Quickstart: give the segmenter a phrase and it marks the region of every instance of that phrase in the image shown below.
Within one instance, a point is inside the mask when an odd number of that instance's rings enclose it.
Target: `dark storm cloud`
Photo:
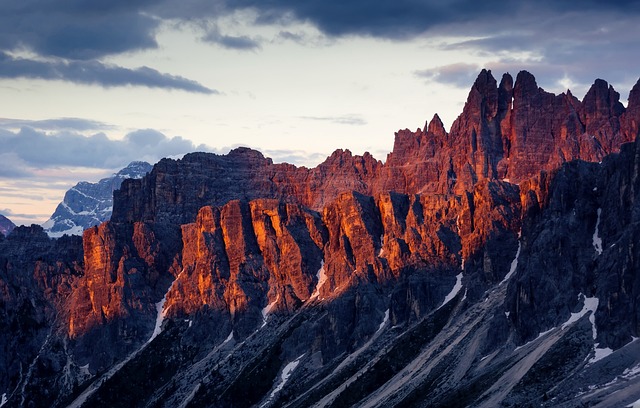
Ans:
[[[4,146],[0,162],[0,176],[11,177],[21,177],[27,175],[26,169],[41,169],[59,166],[76,166],[107,169],[121,167],[134,160],[145,160],[153,163],[163,157],[180,155],[197,150],[206,150],[205,146],[196,146],[192,142],[180,137],[169,138],[156,130],[139,130],[128,134],[121,140],[113,140],[101,133],[87,137],[71,132],[59,132],[52,134],[46,134],[32,128],[25,127],[18,131],[0,130],[0,145]]]
[[[67,81],[77,83],[99,85],[105,87],[128,86],[142,86],[152,88],[160,88],[182,90],[190,92],[209,94],[219,93],[194,81],[178,76],[161,73],[154,69],[147,67],[132,69],[111,65],[104,64],[98,61],[39,61],[13,57],[0,51],[0,78],[24,78]]]
[[[637,16],[634,12],[635,8],[631,7],[628,13],[618,13],[611,11],[596,13],[539,14],[519,17],[517,28],[506,28],[500,31],[491,23],[476,24],[475,31],[479,38],[464,40],[443,46],[444,49],[455,50],[481,56],[493,60],[485,66],[494,70],[494,75],[509,71],[514,74],[523,68],[535,74],[543,88],[558,88],[561,80],[568,77],[574,84],[574,91],[579,98],[597,78],[602,78],[614,84],[621,84],[618,90],[624,96],[639,77],[640,55],[637,50],[640,45],[640,27],[637,23]],[[444,71],[432,79],[445,82],[449,79]],[[454,25],[446,29],[445,33],[452,33],[463,29]],[[441,70],[448,67],[440,67],[435,70]]]
[[[87,60],[123,52],[157,47],[155,36],[161,20],[169,20],[186,22],[203,21],[215,22],[219,17],[241,10],[254,10],[257,23],[282,25],[293,20],[311,23],[329,36],[362,35],[394,39],[410,38],[435,27],[442,27],[452,24],[465,24],[470,31],[476,23],[490,22],[495,31],[508,26],[518,28],[517,19],[523,15],[536,16],[546,13],[550,14],[592,11],[600,13],[612,11],[636,15],[640,9],[639,1],[559,1],[517,2],[461,0],[448,1],[436,0],[352,0],[336,1],[314,0],[301,1],[295,0],[190,0],[175,2],[166,0],[112,1],[103,0],[93,1],[4,0],[0,6],[0,49],[11,50],[26,48],[43,55],[78,60]],[[241,36],[218,35],[225,45],[237,48],[255,48],[255,40]]]
[[[552,13],[569,13],[575,11],[584,11],[605,12],[611,10],[619,12],[637,14],[640,10],[640,1],[623,1],[613,2],[602,0],[596,0],[577,2],[569,0],[551,0],[532,2],[522,1],[518,2],[461,0],[448,1],[436,0],[357,0],[335,1],[313,0],[302,1],[294,0],[237,0],[223,3],[228,9],[251,8],[258,11],[257,22],[265,24],[280,23],[293,19],[309,22],[317,27],[326,34],[334,36],[353,35],[367,35],[392,39],[404,39],[420,34],[432,28],[456,23],[473,24],[477,22],[490,21],[495,28],[512,25],[517,28],[517,23],[511,19],[520,15],[537,15],[546,11]]]
[[[261,41],[241,33],[230,34],[207,30],[223,17],[250,10],[247,24],[270,24],[284,28],[293,22],[310,23],[328,37],[359,35],[394,40],[405,40],[421,36],[451,35],[477,39],[460,41],[447,47],[489,54],[534,50],[544,62],[557,65],[568,58],[575,57],[575,62],[564,63],[576,71],[581,63],[604,64],[594,56],[594,51],[610,45],[603,38],[618,41],[627,39],[626,43],[606,51],[621,64],[620,72],[637,65],[639,1],[553,0],[510,2],[491,0],[480,2],[473,0],[351,0],[337,1],[315,0],[187,0],[179,2],[164,0],[100,0],[92,1],[70,0],[3,0],[0,4],[0,71],[3,78],[23,77],[62,80],[111,86],[139,85],[209,93],[209,88],[185,78],[160,73],[150,68],[131,69],[105,65],[99,60],[107,56],[157,47],[156,36],[162,21],[191,24],[202,29],[203,39],[227,48],[242,50],[259,50]],[[42,58],[24,59],[12,57],[23,50],[54,62],[42,62]],[[279,38],[300,41],[302,37],[283,30]],[[598,31],[599,26],[612,25],[612,31]],[[614,29],[625,25],[630,31]],[[502,55],[496,55],[495,60],[502,61]]]
[[[128,51],[157,47],[155,32],[160,21],[143,12],[144,8],[153,2],[133,1],[129,3],[122,1],[93,1],[3,0],[0,10],[0,47],[5,50],[12,50],[26,48],[44,56],[52,56],[78,60],[87,60]]]
[[[568,78],[583,91],[597,77],[605,77],[611,82],[628,84],[636,81],[628,77],[640,64],[640,26],[637,22],[640,12],[640,1],[623,1],[589,0],[578,2],[571,0],[553,0],[512,2],[457,0],[452,1],[430,0],[400,0],[391,2],[386,0],[358,0],[336,1],[310,0],[301,2],[296,0],[241,0],[216,3],[216,13],[222,14],[245,9],[252,9],[256,15],[254,23],[279,25],[284,28],[276,38],[305,43],[305,37],[285,30],[292,21],[311,23],[329,38],[357,35],[393,40],[406,40],[415,38],[456,37],[462,40],[442,47],[493,61],[490,65],[497,68],[506,67],[516,72],[526,68],[539,75],[547,75],[541,85],[558,88],[560,80]],[[457,70],[450,66],[438,72],[421,71],[415,74],[431,80],[459,86],[474,78],[469,69],[472,65],[465,62],[468,66],[457,64]],[[200,10],[201,15],[208,15],[205,9],[199,9],[197,0],[191,0],[190,18],[197,18],[194,10]],[[172,8],[165,3],[165,12]]]
[[[70,0],[53,1],[43,0],[3,0],[0,4],[0,78],[35,78],[47,80],[58,80],[109,87],[126,86],[140,86],[156,88],[175,89],[191,92],[210,94],[216,92],[194,81],[178,76],[162,73],[147,66],[133,69],[105,64],[99,61],[102,57],[134,51],[157,48],[156,33],[161,20],[148,12],[149,7],[156,5],[156,0],[112,1],[102,0],[92,1]],[[37,58],[17,58],[14,54],[25,51]]]

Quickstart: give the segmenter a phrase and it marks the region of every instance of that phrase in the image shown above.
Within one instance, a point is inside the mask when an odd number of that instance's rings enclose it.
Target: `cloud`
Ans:
[[[211,27],[203,37],[203,41],[213,43],[222,46],[223,48],[244,51],[253,51],[261,49],[260,40],[244,35],[237,36],[223,35],[217,27]]]
[[[4,0],[0,9],[0,49],[11,50],[25,48],[44,56],[52,56],[75,60],[90,60],[120,53],[157,47],[156,34],[163,21],[216,23],[221,18],[242,13],[252,16],[250,23],[285,26],[295,22],[310,23],[327,35],[336,37],[358,35],[400,40],[413,38],[431,30],[456,25],[467,33],[476,31],[477,26],[491,26],[495,32],[505,29],[517,29],[523,17],[566,15],[577,12],[587,12],[599,15],[614,13],[624,16],[637,16],[640,11],[640,3],[636,1],[620,1],[590,0],[579,2],[564,0],[543,0],[535,2],[517,2],[458,0],[444,2],[440,0],[354,0],[334,1],[312,0],[305,1],[291,0],[188,0],[177,2],[168,0],[94,1],[69,0],[52,2],[48,0]],[[214,34],[211,39],[234,48],[255,48],[256,40],[243,35],[231,36]]]
[[[10,178],[14,179],[21,178],[25,178],[32,174],[26,170],[27,166],[24,160],[21,159],[18,155],[13,152],[2,152],[0,155],[0,178]],[[2,138],[0,136],[0,141]]]
[[[0,52],[0,78],[26,78],[52,80],[60,80],[84,84],[99,85],[104,87],[127,86],[143,86],[151,88],[159,88],[183,90],[190,92],[209,94],[215,94],[219,92],[206,87],[195,81],[178,76],[161,73],[154,69],[147,67],[143,67],[132,69],[106,64],[96,61],[66,61],[62,60],[50,61],[40,61],[29,59],[13,57],[6,53]]]
[[[123,139],[117,140],[110,139],[103,133],[86,136],[67,130],[45,131],[26,126],[17,131],[0,128],[0,146],[4,146],[0,154],[0,206],[4,208],[13,208],[15,212],[11,219],[17,224],[29,224],[34,221],[43,222],[48,218],[69,188],[82,180],[95,182],[119,170],[134,160],[142,160],[153,163],[164,157],[180,157],[188,152],[212,150],[203,145],[197,146],[182,137],[168,137],[161,133],[151,129],[139,130],[127,134]],[[60,124],[57,120],[41,121],[50,122],[56,126]]]
[[[329,122],[340,125],[350,125],[361,126],[367,124],[366,120],[360,115],[341,115],[339,116],[304,116],[300,117],[301,119],[317,121],[322,121]]]
[[[110,139],[103,133],[86,136],[70,131],[62,131],[47,133],[28,127],[24,127],[18,131],[0,129],[0,145],[5,146],[4,151],[0,153],[0,195],[10,195],[10,192],[1,190],[2,179],[34,179],[43,177],[52,179],[80,181],[78,173],[82,173],[86,179],[106,171],[119,170],[132,161],[143,160],[153,164],[165,157],[179,158],[188,153],[197,151],[221,154],[227,154],[229,150],[246,145],[236,144],[220,148],[213,148],[203,144],[197,145],[190,141],[179,136],[169,137],[154,129],[141,129],[129,133],[119,140]],[[254,147],[275,162],[285,162],[297,165],[315,165],[326,158],[326,154],[299,150],[277,149],[268,149]]]
[[[453,85],[460,88],[468,88],[473,82],[481,69],[482,68],[475,64],[461,63],[457,63],[416,71],[413,73],[418,77],[431,81]]]
[[[438,32],[444,36],[462,33],[474,33],[474,38],[467,37],[442,45],[442,49],[464,53],[487,61],[481,65],[497,72],[510,71],[514,73],[525,68],[539,78],[542,88],[564,92],[564,84],[571,83],[576,95],[584,94],[596,78],[604,78],[622,91],[628,91],[637,79],[629,74],[638,72],[637,68],[640,63],[640,54],[634,51],[640,46],[640,27],[637,23],[637,7],[631,7],[625,12],[614,6],[606,9],[602,3],[592,2],[582,11],[575,10],[554,14],[543,10],[515,16],[511,24],[496,27],[494,21],[474,22],[471,29],[465,25],[452,24]],[[451,84],[452,78],[444,73],[440,76],[433,76],[432,80]],[[422,76],[427,77],[430,72],[425,70]],[[597,6],[603,8],[598,12],[594,11]]]
[[[0,214],[6,216],[4,217],[10,218],[13,223],[13,218],[18,218],[22,220],[29,220],[38,221],[42,216],[42,214],[28,214],[18,213],[11,210],[7,208],[3,209],[0,209]]]
[[[153,1],[132,1],[128,4],[124,1],[102,1],[88,2],[76,0],[51,2],[47,0],[4,0],[0,9],[0,49],[13,50],[26,48],[42,56],[53,56],[73,60],[90,60],[120,53],[157,47],[155,33],[160,21],[144,11]]]
[[[256,149],[263,153],[267,157],[271,158],[274,163],[287,163],[299,166],[314,167],[326,159],[328,155],[320,153],[311,153],[306,151],[298,150],[276,149]]]
[[[206,146],[198,146],[179,136],[170,138],[157,131],[149,129],[131,132],[121,140],[110,139],[103,133],[98,133],[88,137],[74,132],[63,131],[51,133],[45,133],[29,127],[24,127],[17,132],[6,130],[0,131],[0,143],[3,147],[3,151],[0,155],[0,177],[27,177],[34,174],[34,170],[61,167],[79,167],[105,169],[113,169],[120,168],[135,160],[145,160],[153,163],[163,157],[180,155],[197,150],[207,150]]]
[[[42,120],[28,120],[4,118],[0,118],[0,128],[17,129],[27,126],[35,129],[48,130],[73,130],[77,131],[102,130],[109,130],[114,128],[114,127],[103,122],[93,120],[78,118],[61,118]]]
[[[4,209],[0,209],[0,214],[7,216],[9,216],[13,214],[13,213],[10,209],[6,208]]]
[[[218,92],[187,78],[160,72],[150,67],[127,68],[104,63],[103,59],[109,56],[157,48],[156,35],[163,21],[150,10],[162,1],[154,0],[111,1],[101,0],[88,2],[79,0],[50,1],[45,0],[3,0],[0,4],[0,79],[27,78],[69,82],[107,87],[142,86],[151,88],[174,89],[197,93],[214,94]],[[30,56],[25,58],[15,57],[25,54]]]
[[[535,2],[505,2],[494,0],[479,2],[472,0],[456,0],[445,2],[438,0],[399,0],[391,2],[386,0],[350,0],[329,2],[320,0],[299,1],[295,0],[241,0],[222,3],[229,9],[243,9],[250,8],[258,12],[257,22],[265,24],[282,23],[283,15],[285,20],[295,19],[313,24],[327,35],[336,36],[361,35],[400,40],[416,37],[434,28],[456,24],[465,25],[470,32],[476,24],[490,23],[495,30],[507,26],[518,28],[516,16],[528,15],[536,16],[546,12],[552,15],[581,11],[600,13],[611,11],[623,14],[639,14],[640,4],[636,1],[609,2],[602,0],[595,0],[580,2],[545,0]]]
[[[591,0],[581,2],[550,0],[515,2],[456,0],[445,2],[438,0],[346,0],[342,1],[299,0],[188,0],[177,2],[167,0],[95,1],[4,0],[0,6],[0,78],[37,78],[107,86],[142,86],[200,93],[217,93],[203,85],[183,77],[161,73],[149,67],[131,69],[105,64],[102,60],[108,56],[157,48],[157,35],[164,23],[189,24],[199,28],[203,34],[202,39],[228,49],[259,51],[264,40],[241,32],[243,28],[258,24],[275,26],[279,30],[274,39],[307,43],[307,35],[287,30],[296,23],[312,27],[328,38],[367,36],[397,41],[452,36],[460,38],[458,42],[448,44],[448,49],[466,51],[496,62],[504,62],[505,54],[535,54],[539,61],[565,70],[579,82],[605,64],[603,73],[614,72],[619,76],[638,66],[637,50],[640,39],[637,21],[640,10],[640,2]],[[228,18],[241,31],[231,34],[217,29],[221,21]],[[614,59],[598,58],[596,53],[601,51]],[[445,73],[440,73],[440,81],[452,81]],[[13,57],[23,52],[34,56],[27,58]]]
[[[282,40],[288,41],[292,41],[299,44],[304,44],[306,41],[306,37],[305,33],[301,32],[296,33],[289,31],[285,30],[281,30],[276,37]]]

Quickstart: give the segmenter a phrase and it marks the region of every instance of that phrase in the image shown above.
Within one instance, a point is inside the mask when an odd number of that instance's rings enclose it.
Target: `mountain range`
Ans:
[[[49,220],[44,223],[43,227],[50,237],[59,237],[65,234],[72,235],[82,235],[83,231],[93,226],[98,225],[110,219],[113,206],[113,191],[119,188],[123,180],[130,178],[136,179],[142,177],[151,170],[152,166],[147,162],[135,161],[111,176],[94,183],[83,181],[78,183],[66,192],[63,201],[59,204]]]
[[[636,244],[640,235],[640,140],[640,81],[632,88],[626,108],[616,91],[604,81],[597,79],[581,101],[568,92],[557,96],[542,90],[528,71],[497,80],[484,69],[473,84],[462,112],[447,132],[436,114],[422,129],[397,131],[393,150],[384,161],[339,149],[314,169],[274,163],[255,150],[240,147],[225,155],[191,153],[179,160],[163,159],[142,179],[126,179],[114,193],[112,219],[76,235],[51,240],[40,226],[20,227],[0,242],[0,326],[6,328],[0,340],[0,393],[5,406],[100,407],[415,407],[630,406],[640,399],[640,248]]]

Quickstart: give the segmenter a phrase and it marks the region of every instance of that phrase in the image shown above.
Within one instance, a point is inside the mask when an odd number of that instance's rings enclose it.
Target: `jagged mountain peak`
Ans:
[[[443,123],[441,119],[436,112],[431,120],[425,126],[425,131],[432,134],[437,138],[442,139],[446,137],[447,133]]]
[[[44,228],[51,237],[59,237],[65,234],[72,235],[80,235],[88,228],[99,224],[111,218],[113,206],[113,191],[118,189],[124,179],[140,179],[153,169],[150,164],[142,161],[134,161],[110,177],[104,178],[96,183],[81,181],[65,193],[64,199],[58,206],[48,221],[43,224]]]
[[[16,226],[11,220],[4,216],[4,215],[0,214],[0,234],[7,236]]]
[[[507,72],[502,75],[501,81],[499,86],[500,88],[510,92],[513,88],[514,82],[513,78],[509,72]]]
[[[523,92],[529,91],[529,92],[533,91],[537,91],[539,88],[535,76],[530,72],[525,70],[521,70],[517,74],[514,87],[519,89]]]
[[[153,167],[148,163],[143,161],[133,161],[125,167],[117,172],[115,176],[123,178],[131,178],[133,179],[140,178],[147,174]]]

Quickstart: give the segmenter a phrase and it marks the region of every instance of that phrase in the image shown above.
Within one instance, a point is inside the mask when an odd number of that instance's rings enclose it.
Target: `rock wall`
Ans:
[[[324,389],[335,406],[360,401],[425,349],[441,356],[413,366],[427,369],[444,358],[440,369],[454,385],[475,356],[468,356],[465,364],[440,350],[453,350],[463,344],[479,354],[526,343],[564,322],[583,307],[586,298],[598,298],[595,320],[597,346],[619,349],[638,336],[635,230],[638,146],[629,144],[615,154],[623,143],[637,138],[640,119],[640,83],[633,88],[627,109],[619,101],[618,93],[598,79],[581,102],[569,93],[555,96],[539,88],[531,73],[505,74],[498,84],[489,71],[482,71],[471,89],[463,111],[447,133],[437,115],[422,129],[397,131],[393,149],[384,164],[368,154],[358,157],[339,149],[314,169],[274,163],[257,152],[243,147],[224,155],[192,153],[179,160],[163,159],[141,180],[126,180],[115,194],[112,220],[85,231],[82,242],[67,237],[52,242],[37,229],[18,229],[0,243],[8,255],[0,268],[4,319],[28,344],[23,353],[2,360],[8,374],[0,378],[0,386],[22,390],[11,395],[10,404],[49,401],[63,407],[83,390],[103,390],[90,404],[112,405],[109,392],[117,381],[134,382],[160,400],[172,390],[207,378],[212,387],[186,391],[201,407],[213,400],[250,406],[264,401],[282,363],[306,355],[307,387],[345,369],[355,375],[367,365],[357,355],[380,337],[380,347],[400,359],[397,365],[384,363],[385,371],[369,384],[347,377]],[[137,365],[124,365],[124,374],[118,374],[116,362],[131,358],[165,367],[139,378]],[[253,394],[244,396],[238,389],[243,378],[257,381]],[[456,400],[444,387],[431,402]],[[221,350],[238,346],[238,359],[224,357]],[[332,399],[352,382],[363,388]],[[407,383],[401,402],[417,398]],[[449,346],[433,342],[436,338],[458,339]],[[15,320],[16,313],[24,308],[28,316]],[[154,351],[164,357],[161,362],[152,359]],[[20,274],[9,273],[19,263]]]

